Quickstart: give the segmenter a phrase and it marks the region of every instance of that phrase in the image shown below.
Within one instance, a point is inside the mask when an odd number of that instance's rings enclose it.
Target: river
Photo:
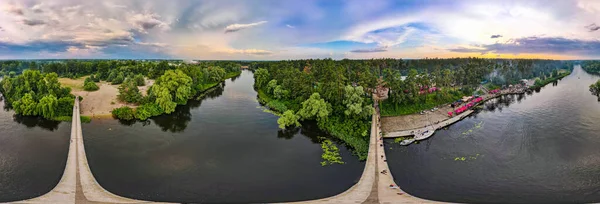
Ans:
[[[32,198],[47,193],[57,184],[61,177],[66,163],[71,125],[70,123],[50,121],[35,117],[26,117],[14,115],[14,111],[4,110],[4,102],[2,101],[0,106],[0,202],[5,202],[21,200]]]
[[[317,128],[315,124],[305,123],[300,130],[284,132],[278,129],[277,116],[263,111],[263,107],[256,100],[257,94],[253,89],[253,77],[251,71],[243,71],[240,77],[227,80],[224,87],[213,92],[201,101],[191,100],[184,106],[178,106],[175,113],[153,118],[145,122],[125,123],[114,120],[103,120],[95,119],[89,124],[82,124],[86,151],[91,169],[100,184],[109,191],[122,196],[145,200],[179,202],[238,203],[277,202],[316,199],[335,195],[348,189],[360,179],[364,165],[346,147],[337,142],[343,160],[347,164],[322,167],[320,163],[322,151],[318,137],[330,137]]]
[[[554,84],[550,84],[533,94],[507,96],[486,102],[483,110],[451,126],[446,130],[437,131],[430,139],[406,147],[394,144],[392,140],[386,140],[386,153],[391,172],[399,186],[411,195],[432,200],[454,202],[485,203],[576,203],[599,202],[600,195],[600,102],[588,91],[588,86],[600,78],[586,73],[577,65],[572,74]]]

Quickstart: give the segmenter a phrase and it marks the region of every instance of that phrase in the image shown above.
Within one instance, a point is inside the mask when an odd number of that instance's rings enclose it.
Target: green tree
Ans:
[[[121,101],[129,103],[138,103],[142,100],[142,96],[143,97],[138,88],[134,83],[133,81],[127,80],[126,82],[121,84],[118,88],[119,92],[118,99]]]
[[[22,98],[18,100],[13,103],[13,107],[16,113],[27,116],[32,116],[37,115],[37,103],[33,98],[32,94],[30,93],[26,93]]]
[[[42,115],[43,117],[47,119],[51,119],[58,115],[56,115],[56,111],[58,107],[58,99],[53,95],[46,95],[41,99],[37,105],[37,113]]]
[[[254,86],[259,89],[265,86],[266,84],[269,80],[270,76],[268,70],[262,68],[258,68],[254,73],[254,75],[255,81]]]
[[[129,107],[125,106],[124,107],[116,108],[111,111],[113,117],[124,120],[133,120],[134,118],[134,110]]]
[[[363,119],[367,118],[373,114],[373,108],[364,102],[364,97],[365,93],[364,92],[362,86],[353,87],[350,85],[345,86],[345,93],[343,103],[346,107],[346,109],[344,112],[346,116],[358,118]]]
[[[273,79],[274,80],[269,81],[266,87],[267,89],[267,93],[272,94],[273,94],[274,91],[277,86],[277,80]]]
[[[301,118],[299,116],[295,115],[293,111],[291,110],[286,110],[277,121],[278,124],[281,129],[285,129],[287,127],[292,126],[296,127],[300,126],[300,123],[297,121]]]
[[[302,103],[302,107],[298,112],[297,114],[301,117],[302,120],[306,120],[315,119],[318,121],[326,121],[329,116],[331,112],[331,105],[321,98],[319,93],[313,93],[310,97],[310,98],[303,102]]]
[[[173,102],[172,99],[172,95],[167,88],[161,86],[157,84],[154,84],[152,88],[152,92],[156,94],[156,103],[158,104],[160,108],[164,110],[164,112],[168,114],[172,113],[177,105],[177,103]]]
[[[284,99],[288,98],[289,94],[289,91],[284,89],[283,89],[281,85],[277,85],[273,91],[275,98],[280,99]]]
[[[139,74],[137,75],[135,75],[134,79],[133,77],[133,81],[134,81],[136,86],[144,86],[145,84],[145,80],[143,75]]]

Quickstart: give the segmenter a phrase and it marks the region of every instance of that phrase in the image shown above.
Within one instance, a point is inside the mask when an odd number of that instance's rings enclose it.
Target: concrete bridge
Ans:
[[[83,137],[82,133],[78,97],[74,101],[71,133],[69,149],[67,160],[64,172],[58,184],[50,192],[38,197],[22,201],[12,202],[15,203],[54,203],[58,204],[85,203],[149,203],[151,202],[126,198],[110,193],[100,186],[93,176],[88,163],[83,142]]]
[[[330,197],[321,199],[297,202],[293,203],[342,203],[346,204],[359,203],[374,204],[378,203],[382,204],[427,203],[441,203],[441,202],[426,200],[412,196],[402,190],[395,182],[387,164],[383,140],[383,136],[381,130],[380,113],[377,101],[374,104],[375,112],[372,117],[372,123],[368,154],[363,173],[359,181],[352,187],[340,194]],[[380,173],[384,170],[388,172],[385,174]]]
[[[94,177],[89,167],[83,142],[83,136],[81,126],[79,104],[79,100],[75,99],[73,110],[73,114],[71,134],[68,156],[66,166],[63,175],[56,187],[46,194],[38,197],[22,201],[12,202],[15,203],[54,203],[58,204],[83,203],[154,203],[156,202],[138,200],[126,198],[113,194],[101,187]],[[346,204],[359,203],[379,203],[383,204],[402,203],[438,203],[438,202],[421,199],[410,195],[403,191],[394,181],[388,166],[384,159],[386,159],[381,131],[379,109],[375,102],[375,112],[372,117],[372,123],[368,155],[363,173],[358,183],[353,186],[344,192],[331,197],[315,200],[295,202],[293,203],[342,203]],[[384,170],[388,171],[386,174],[379,173]]]

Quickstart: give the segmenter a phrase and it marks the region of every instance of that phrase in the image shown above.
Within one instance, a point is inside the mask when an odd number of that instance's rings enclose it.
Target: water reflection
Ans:
[[[16,122],[20,124],[24,125],[28,128],[41,127],[39,128],[45,129],[50,131],[54,131],[58,129],[58,127],[61,122],[59,121],[54,121],[45,119],[41,117],[25,116],[14,114],[13,119]]]
[[[597,80],[598,76],[591,76],[576,67],[572,74],[554,85],[549,84],[538,91],[534,91],[521,95],[504,96],[486,103],[481,111],[443,130],[436,131],[435,135],[423,143],[415,145],[403,146],[386,139],[386,152],[390,168],[395,180],[406,192],[419,197],[441,201],[464,203],[594,203],[600,200],[599,192],[600,180],[598,176],[600,167],[599,136],[600,106],[587,90],[587,86]]]
[[[177,113],[153,118],[145,127],[139,122],[130,126],[124,126],[113,120],[95,120],[88,124],[83,124],[86,148],[90,166],[96,178],[107,190],[127,197],[158,201],[201,203],[252,203],[281,202],[314,199],[330,196],[343,192],[358,181],[364,166],[351,151],[336,140],[316,127],[316,123],[303,123],[303,127],[284,131],[278,129],[277,116],[263,112],[255,98],[257,93],[253,89],[253,78],[251,72],[245,71],[234,82],[227,80],[225,90],[221,89],[208,94],[204,100],[191,101],[185,106],[178,107]],[[344,164],[324,167],[320,164],[322,151],[320,143],[323,138],[328,138],[338,145]]]
[[[178,105],[173,113],[169,114],[165,114],[158,116],[149,118],[151,119],[145,121],[133,120],[119,120],[119,123],[125,126],[131,126],[135,124],[140,123],[144,126],[154,123],[160,127],[162,131],[175,133],[178,132],[183,132],[187,128],[188,124],[192,118],[191,111],[201,106],[203,100],[208,99],[213,99],[218,97],[222,95],[225,87],[225,83],[221,83],[208,91],[202,94],[198,98],[194,99],[188,100],[186,105]]]

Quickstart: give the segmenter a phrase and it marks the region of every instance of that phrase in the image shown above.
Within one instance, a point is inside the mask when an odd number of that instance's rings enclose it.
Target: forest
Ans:
[[[74,96],[70,94],[70,88],[61,88],[57,78],[61,77],[76,78],[90,75],[84,81],[84,90],[93,91],[98,89],[96,82],[105,81],[115,85],[119,85],[119,92],[118,99],[124,102],[137,105],[136,109],[125,107],[113,110],[113,116],[120,119],[129,120],[136,119],[145,120],[149,117],[160,115],[164,113],[168,114],[174,111],[177,105],[186,104],[188,99],[208,89],[217,85],[226,79],[240,74],[240,63],[231,61],[205,61],[198,63],[185,63],[179,60],[73,60],[46,60],[14,61],[0,61],[0,73],[4,78],[1,83],[3,88],[0,90],[6,98],[5,103],[19,114],[37,116],[43,116],[51,120],[57,116],[70,115]],[[136,86],[144,85],[146,77],[156,81],[144,97]],[[66,98],[71,98],[68,113],[63,113],[61,106],[67,103]],[[58,101],[55,105],[54,98]]]
[[[206,61],[187,63],[180,60],[48,60],[26,61],[0,61],[0,75],[5,76],[0,91],[5,94],[6,102],[20,115],[38,115],[48,118],[69,114],[73,98],[68,88],[62,88],[55,78],[60,77],[78,78],[87,75],[84,86],[86,90],[92,91],[98,88],[95,83],[104,81],[119,85],[119,101],[137,105],[134,109],[126,106],[112,110],[113,117],[125,120],[144,120],[157,115],[172,113],[177,105],[187,104],[188,100],[221,83],[226,79],[240,74],[240,65],[247,65],[254,72],[255,82],[254,87],[258,93],[258,100],[279,115],[278,125],[285,131],[302,125],[302,121],[316,121],[319,127],[339,139],[344,141],[360,159],[365,159],[368,151],[368,140],[373,103],[372,93],[378,86],[389,88],[389,98],[380,103],[382,116],[394,116],[414,113],[453,101],[465,95],[483,93],[485,87],[491,89],[518,83],[522,79],[539,78],[540,84],[560,77],[557,73],[568,74],[572,69],[572,61],[517,59],[452,58],[448,59],[426,59],[412,60],[390,59],[352,60],[313,59],[278,61]],[[145,78],[156,80],[145,95],[136,87],[145,84]]]
[[[348,60],[314,59],[271,62],[250,62],[250,68],[254,70],[255,86],[261,103],[280,114],[279,124],[281,128],[291,128],[301,125],[302,120],[316,120],[319,127],[345,142],[361,159],[365,159],[368,151],[368,139],[370,124],[370,117],[373,112],[371,94],[377,86],[390,87],[388,99],[382,102],[382,115],[392,116],[414,113],[456,100],[464,95],[470,95],[476,93],[480,86],[499,87],[518,83],[522,79],[539,78],[548,79],[557,74],[559,69],[567,69],[566,73],[572,69],[571,62],[550,60],[458,58],[452,59],[432,59],[410,60],[392,59]]]
[[[58,76],[55,72],[47,73],[42,73],[37,70],[24,70],[21,75],[4,76],[3,80],[0,83],[0,92],[2,93],[5,103],[12,107],[17,114],[28,116],[41,116],[47,119],[56,120],[60,120],[65,117],[70,118],[75,97],[70,94],[71,88],[62,87],[58,81]]]
[[[583,69],[587,72],[593,74],[600,74],[600,61],[585,61],[581,62],[582,69]]]

